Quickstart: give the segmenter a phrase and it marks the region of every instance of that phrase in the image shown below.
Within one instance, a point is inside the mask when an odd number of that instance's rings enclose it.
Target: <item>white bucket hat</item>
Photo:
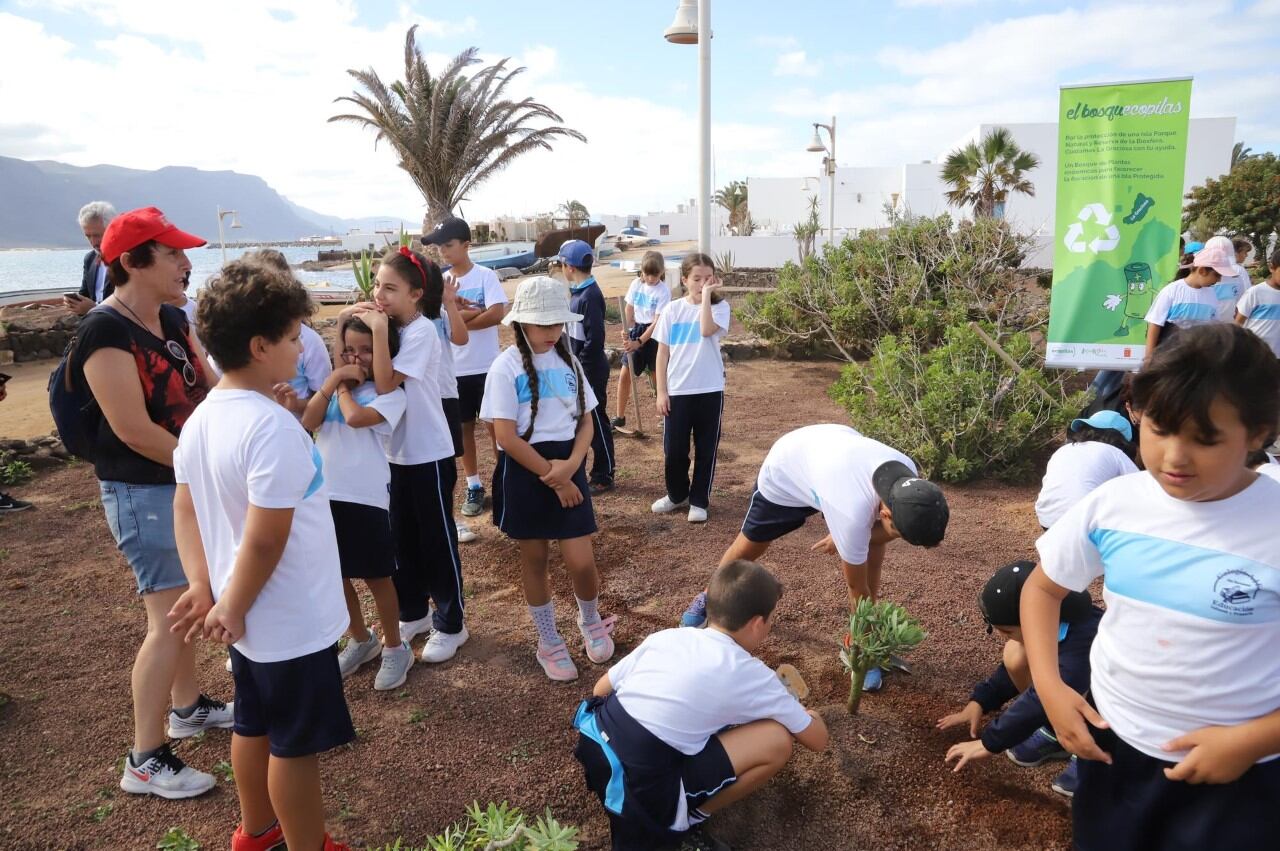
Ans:
[[[571,312],[569,295],[565,283],[546,276],[537,276],[519,284],[510,310],[502,320],[503,324],[510,325],[515,322],[537,325],[553,325],[581,321],[584,315]]]

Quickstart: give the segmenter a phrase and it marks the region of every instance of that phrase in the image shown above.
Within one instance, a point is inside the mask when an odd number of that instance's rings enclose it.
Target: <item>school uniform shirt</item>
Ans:
[[[1213,288],[1217,301],[1218,319],[1222,321],[1233,322],[1237,304],[1252,286],[1247,271],[1238,266],[1240,274],[1228,277],[1223,277]]]
[[[873,487],[872,478],[876,469],[886,462],[897,461],[906,465],[914,474],[917,470],[914,461],[899,451],[863,435],[850,427],[836,424],[820,424],[797,429],[778,439],[770,449],[758,475],[757,485],[760,495],[776,505],[815,509],[821,512],[842,560],[855,566],[867,561],[871,530],[879,517],[880,499]]]
[[[399,387],[386,394],[378,394],[373,381],[367,381],[351,391],[356,402],[379,413],[384,420],[370,427],[354,428],[348,425],[341,410],[337,392],[329,401],[323,422],[316,433],[315,442],[321,454],[330,499],[388,509],[390,472],[387,460],[387,448],[394,430],[404,415],[407,403],[405,390]]]
[[[249,507],[293,510],[288,539],[279,561],[246,614],[244,637],[233,646],[253,662],[268,663],[297,658],[331,647],[347,628],[349,622],[342,585],[336,539],[320,454],[309,435],[289,412],[262,394],[248,390],[214,389],[186,422],[174,454],[175,481],[189,487],[206,556],[213,598],[219,600],[232,576],[243,539]]]
[[[454,349],[451,343],[451,326],[448,314],[442,311],[437,319],[431,320],[441,340],[441,355],[439,359],[438,382],[441,398],[446,399],[459,399],[454,358]]]
[[[692,304],[687,298],[672,301],[660,315],[652,339],[669,346],[670,350],[667,373],[667,389],[669,396],[688,395],[724,391],[724,366],[719,347],[720,340],[727,334],[730,323],[730,306],[725,300],[711,306],[711,313],[718,330],[711,336],[702,336],[700,321],[701,304]]]
[[[1216,294],[1212,287],[1193,288],[1182,279],[1165,285],[1158,293],[1151,307],[1145,317],[1146,322],[1160,326],[1170,323],[1179,327],[1189,327],[1214,321],[1218,318],[1218,303]]]
[[[392,362],[393,370],[405,376],[403,387],[406,399],[406,411],[394,429],[388,448],[387,459],[392,463],[403,465],[423,464],[454,456],[452,436],[440,402],[442,397],[439,388],[439,360],[442,356],[442,345],[438,332],[430,320],[420,316],[400,330],[400,348]]]
[[[1069,509],[1085,496],[1105,481],[1139,471],[1134,462],[1119,448],[1097,441],[1069,443],[1056,450],[1048,461],[1035,509],[1040,525],[1048,529]]]
[[[1092,580],[1103,575],[1106,610],[1091,651],[1091,693],[1099,712],[1121,739],[1146,755],[1173,763],[1184,758],[1188,750],[1164,752],[1162,744],[1204,726],[1235,726],[1273,712],[1280,704],[1280,555],[1275,545],[1275,517],[1280,516],[1280,483],[1263,475],[1232,498],[1209,502],[1184,501],[1168,495],[1150,473],[1142,472],[1110,480],[1089,494],[1036,542],[1046,577],[1069,590],[1085,590]]]
[[[1246,318],[1243,327],[1253,332],[1269,345],[1274,353],[1280,358],[1280,290],[1266,283],[1263,283],[1250,288],[1239,301],[1235,309]]]
[[[194,299],[188,298],[184,304],[179,307],[187,317],[190,328],[194,329],[196,320],[197,304]]]
[[[288,382],[297,393],[300,399],[305,399],[321,389],[332,370],[331,356],[321,336],[307,324],[301,324],[300,329],[300,339],[302,346],[295,377]]]
[[[486,373],[499,353],[499,330],[497,325],[485,329],[469,330],[469,341],[463,346],[453,346],[455,373],[458,377]],[[460,277],[450,275],[451,279],[456,281],[459,287],[458,295],[474,303],[482,310],[496,304],[507,304],[508,299],[495,272],[491,269],[477,264],[466,274]]]
[[[1269,456],[1271,460],[1267,463],[1260,466],[1256,470],[1259,474],[1280,482],[1280,465],[1273,456]]]
[[[589,374],[594,375],[601,366],[607,367],[604,351],[605,325],[605,302],[599,287],[593,277],[575,287],[570,287],[570,311],[582,315],[583,320],[566,323],[566,331],[570,340],[571,350]]]
[[[577,365],[577,372],[554,349],[531,356],[537,376],[539,393],[539,406],[533,432],[528,439],[529,443],[572,440],[576,434],[579,416],[588,415],[598,404],[589,382],[582,378],[584,411],[578,412],[578,384],[582,375],[581,366]],[[530,423],[532,393],[519,348],[510,345],[495,361],[488,372],[480,414],[481,419],[491,422],[496,419],[515,420],[517,436],[523,436]]]
[[[631,283],[624,300],[633,307],[635,323],[646,325],[651,324],[662,311],[671,301],[670,289],[664,280],[659,280],[655,285],[650,285],[638,276]]]
[[[793,734],[802,733],[813,721],[802,705],[787,691],[773,670],[734,641],[732,637],[715,629],[689,629],[673,628],[650,634],[637,648],[609,668],[608,678],[625,712],[652,734],[686,756],[701,752],[711,736],[728,727],[765,719],[777,720]]]

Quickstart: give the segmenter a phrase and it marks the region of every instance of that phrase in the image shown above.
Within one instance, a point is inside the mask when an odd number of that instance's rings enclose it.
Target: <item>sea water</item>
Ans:
[[[78,290],[81,283],[86,247],[76,249],[0,250],[0,293],[6,294],[28,290],[63,288],[69,292]],[[221,268],[222,254],[218,247],[190,249],[186,253],[192,265],[190,292],[195,292]],[[356,286],[350,264],[329,270],[313,272],[294,269],[294,274],[305,284],[329,283],[334,289],[351,289]],[[278,248],[294,266],[304,261],[317,259],[317,247],[295,247]],[[227,260],[235,259],[253,248],[227,248]]]

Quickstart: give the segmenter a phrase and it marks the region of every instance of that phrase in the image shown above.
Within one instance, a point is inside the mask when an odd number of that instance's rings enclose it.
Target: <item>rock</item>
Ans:
[[[611,369],[619,367],[622,362],[623,351],[618,348],[606,348],[605,352],[607,361]]]

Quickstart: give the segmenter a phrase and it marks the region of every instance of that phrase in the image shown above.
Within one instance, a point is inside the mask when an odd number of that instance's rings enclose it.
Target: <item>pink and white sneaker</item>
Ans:
[[[611,659],[615,651],[615,645],[611,636],[617,619],[617,615],[612,615],[591,625],[578,624],[579,628],[584,640],[585,648],[588,658],[595,664],[604,664]]]
[[[566,643],[562,640],[556,644],[548,645],[539,640],[536,658],[548,677],[554,681],[566,682],[576,680],[578,676],[578,671],[569,654]]]

